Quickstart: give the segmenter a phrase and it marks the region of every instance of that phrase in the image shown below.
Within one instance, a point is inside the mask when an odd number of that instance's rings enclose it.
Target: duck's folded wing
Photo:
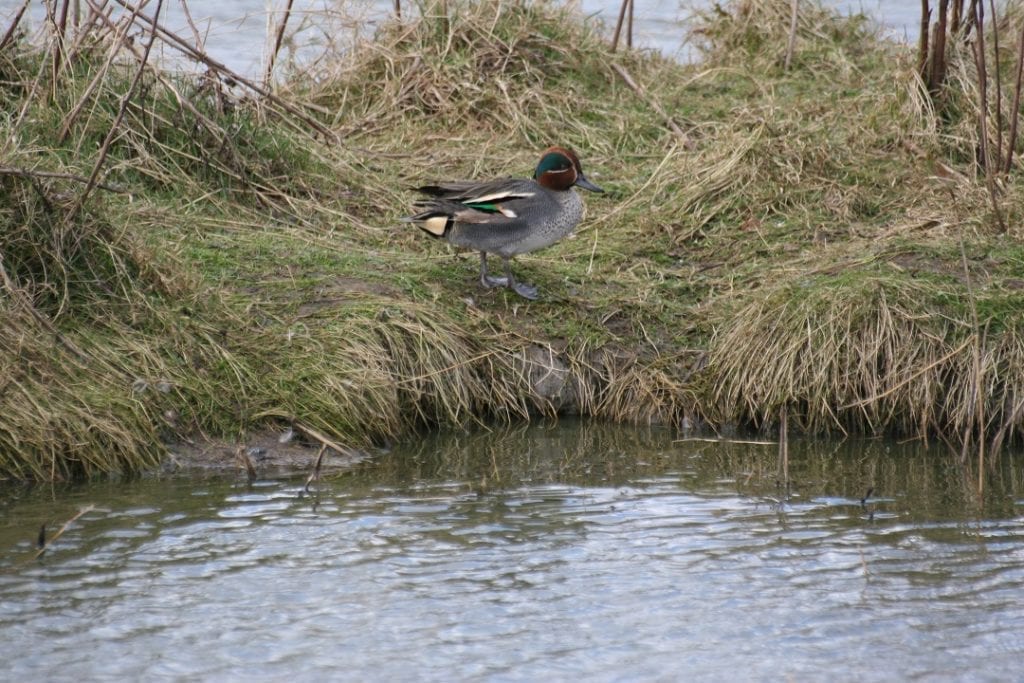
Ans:
[[[516,216],[500,204],[486,204],[479,207],[445,199],[433,199],[416,202],[415,206],[423,211],[405,220],[412,222],[417,222],[436,217],[444,216],[461,223],[484,224],[500,224]]]
[[[512,179],[500,179],[484,183],[464,181],[459,181],[422,186],[416,189],[423,193],[439,199],[449,200],[476,207],[485,207],[489,204],[530,197],[534,195],[536,187],[534,182]]]
[[[422,211],[412,216],[402,219],[402,221],[414,223],[427,232],[439,237],[446,235],[454,224],[477,225],[498,228],[508,225],[517,215],[500,204],[496,204],[486,209],[478,208],[457,202],[444,199],[432,199],[415,203]]]

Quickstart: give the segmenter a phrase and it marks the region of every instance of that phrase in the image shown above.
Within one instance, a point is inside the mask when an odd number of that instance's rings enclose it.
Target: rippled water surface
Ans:
[[[278,12],[289,3],[284,0],[221,0],[217,2],[190,0],[187,4],[209,55],[242,73],[260,74],[268,40],[268,24],[278,21]],[[324,45],[335,42],[345,45],[357,31],[371,32],[379,21],[393,12],[394,0],[293,0],[289,26],[291,38],[284,46],[284,56],[296,48],[304,60],[318,54]],[[714,5],[711,0],[634,0],[634,34],[636,47],[657,49],[669,55],[689,59],[694,56],[686,44],[686,24],[698,10]],[[871,17],[891,36],[897,39],[915,40],[920,22],[920,2],[908,0],[820,0],[820,4],[846,14],[862,12]],[[582,11],[603,21],[609,33],[614,28],[622,0],[576,0]],[[165,0],[162,14],[165,26],[190,41],[194,35],[178,1]],[[0,0],[0,31],[22,5],[23,0]],[[30,16],[36,26],[42,25],[45,17],[44,3],[37,1],[31,3]],[[400,0],[405,13],[418,11],[416,1]],[[326,10],[346,20],[326,23],[322,14]],[[146,11],[151,13],[156,6],[152,1]]]
[[[5,489],[0,507],[0,652],[6,680],[83,679],[328,680],[1019,680],[1024,646],[1024,503],[1019,460],[997,471],[981,504],[958,469],[939,464],[946,454],[881,444],[795,444],[791,456],[792,489],[779,489],[774,446],[673,441],[673,433],[572,423],[432,437],[382,453],[356,471],[330,477],[303,496],[303,478],[259,480],[251,484],[236,476],[155,478],[53,489]],[[40,523],[54,531],[87,503],[97,506],[73,523],[41,558],[32,559]]]

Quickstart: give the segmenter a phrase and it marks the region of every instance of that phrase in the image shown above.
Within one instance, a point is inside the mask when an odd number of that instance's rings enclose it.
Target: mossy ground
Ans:
[[[976,165],[969,115],[937,117],[915,76],[912,50],[879,39],[862,18],[843,19],[804,3],[792,68],[782,68],[790,3],[732,3],[697,24],[708,51],[700,64],[682,65],[647,52],[612,53],[597,28],[577,15],[544,3],[449,3],[448,18],[424,7],[423,18],[388,25],[316,74],[293,74],[276,91],[337,133],[328,141],[296,117],[216,81],[149,75],[128,107],[104,166],[104,181],[128,192],[96,189],[69,219],[84,183],[64,178],[0,175],[4,262],[0,468],[10,476],[42,478],[149,467],[159,460],[165,441],[209,435],[243,440],[253,430],[281,424],[355,448],[437,423],[556,412],[562,404],[536,389],[540,378],[557,374],[574,410],[612,420],[772,424],[785,409],[792,425],[812,430],[892,431],[967,443],[973,433],[1016,439],[1024,425],[1024,239],[1022,188],[1016,168],[1002,183],[998,199],[1006,230],[999,229]],[[516,261],[518,276],[541,287],[540,302],[477,286],[477,255],[457,252],[396,219],[409,212],[416,184],[442,179],[530,175],[540,150],[552,143],[573,146],[604,195],[586,195],[588,214],[574,238]],[[106,43],[86,49],[50,84],[44,56],[22,41],[0,52],[4,167],[88,175],[137,64],[124,58],[103,72]],[[626,84],[612,64],[625,68],[642,87],[642,96]],[[686,136],[673,133],[651,102],[669,112]],[[559,361],[537,371],[538,347]]]

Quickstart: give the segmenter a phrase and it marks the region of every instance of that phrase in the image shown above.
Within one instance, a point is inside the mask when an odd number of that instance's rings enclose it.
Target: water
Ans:
[[[261,73],[268,42],[268,20],[276,23],[278,15],[267,8],[279,10],[287,4],[282,0],[221,0],[217,2],[193,2],[189,3],[191,14],[203,38],[208,54],[238,72],[251,75]],[[307,60],[318,54],[326,42],[339,41],[343,44],[360,30],[372,30],[378,21],[393,12],[393,0],[294,0],[289,33],[297,29],[296,37],[285,45],[284,55],[294,48],[300,57]],[[693,56],[685,44],[685,21],[694,14],[694,7],[706,7],[711,3],[700,0],[634,0],[634,43],[637,47],[655,49],[684,60]],[[915,40],[920,22],[920,3],[907,0],[823,0],[824,4],[845,13],[863,12],[874,18],[895,39]],[[599,17],[611,32],[614,27],[621,4],[621,0],[578,0],[583,13]],[[192,31],[177,0],[165,0],[163,14],[165,26],[191,41]],[[339,9],[350,19],[341,23],[346,29],[338,32],[338,26],[324,27],[318,13],[326,9]],[[24,0],[0,0],[0,29],[4,29]],[[42,2],[33,2],[31,15],[35,26],[39,26],[45,16]],[[416,3],[403,0],[402,5],[408,12]],[[151,1],[149,13],[156,4]]]
[[[572,422],[483,432],[439,434],[376,455],[371,464],[321,482],[312,495],[302,495],[303,477],[246,482],[234,475],[159,479],[6,492],[0,512],[0,655],[7,680],[417,680],[801,680],[1019,680],[1024,644],[1024,476],[1019,458],[995,474],[983,504],[974,503],[970,481],[940,453],[876,442],[839,445],[796,443],[791,454],[792,490],[779,490],[773,446],[673,441],[673,433]],[[33,540],[43,520],[55,529],[86,503],[96,504],[38,560]],[[859,500],[871,485],[875,489],[864,507]]]

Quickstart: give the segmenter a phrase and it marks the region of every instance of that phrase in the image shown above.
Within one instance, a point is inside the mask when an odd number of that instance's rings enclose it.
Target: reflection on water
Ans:
[[[301,672],[302,679],[399,680],[503,679],[670,680],[682,674],[702,680],[765,679],[874,681],[915,678],[1010,680],[1018,677],[1024,622],[1024,496],[1020,463],[1009,462],[995,475],[984,503],[974,501],[968,479],[938,453],[880,442],[849,444],[792,443],[790,494],[779,488],[773,446],[673,441],[671,432],[567,423],[433,436],[379,455],[370,466],[321,482],[315,496],[302,496],[303,479],[245,482],[231,478],[144,480],[67,488],[6,491],[0,513],[0,651],[10,679],[199,677],[277,680]],[[32,561],[34,534],[44,520],[53,528],[88,502],[98,506],[73,525],[39,561]]]

